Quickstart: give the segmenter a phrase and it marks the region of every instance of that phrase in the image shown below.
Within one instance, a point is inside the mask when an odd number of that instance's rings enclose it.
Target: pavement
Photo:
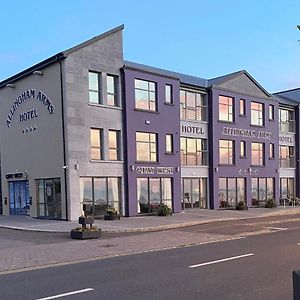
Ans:
[[[184,227],[215,222],[246,219],[267,217],[272,216],[287,215],[300,214],[300,207],[278,207],[274,208],[250,208],[247,210],[240,211],[232,210],[218,210],[196,209],[188,210],[165,217],[153,216],[121,217],[121,220],[106,221],[102,219],[95,219],[95,225],[99,228],[101,228],[103,232],[118,233],[133,232],[151,232]],[[80,225],[75,221],[47,220],[34,218],[27,216],[6,216],[0,215],[0,227],[13,229],[46,232],[69,232]]]

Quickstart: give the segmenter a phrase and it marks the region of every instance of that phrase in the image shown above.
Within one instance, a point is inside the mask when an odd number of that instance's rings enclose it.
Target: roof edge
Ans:
[[[36,70],[38,70],[50,65],[65,58],[67,58],[66,57],[63,52],[59,52],[53,56],[36,64],[12,76],[0,82],[0,89],[6,86],[7,84],[12,83],[27,76],[31,74]]]
[[[86,41],[75,46],[64,51],[62,52],[66,55],[67,55],[76,51],[99,40],[104,38],[112,34],[122,30],[124,29],[124,24],[121,25],[116,27],[108,31],[94,37]]]

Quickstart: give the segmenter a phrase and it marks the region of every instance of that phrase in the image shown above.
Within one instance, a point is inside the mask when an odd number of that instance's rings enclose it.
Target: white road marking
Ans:
[[[231,257],[222,259],[209,262],[193,265],[189,266],[189,268],[195,268],[204,266],[214,264],[233,260],[247,257],[255,255],[252,253],[248,253],[250,254],[246,254],[238,256]]]
[[[72,295],[83,293],[95,290],[92,288],[87,288],[85,289],[75,291],[62,294],[52,296],[44,298],[40,298],[36,300],[48,300],[60,298]]]
[[[268,227],[268,229],[271,229],[279,231],[287,230],[289,228],[285,228],[273,227]]]

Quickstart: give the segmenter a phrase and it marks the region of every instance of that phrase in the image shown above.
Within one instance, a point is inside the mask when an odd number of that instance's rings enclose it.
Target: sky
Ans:
[[[124,59],[169,70],[209,79],[240,70],[245,69],[270,93],[300,87],[300,32],[296,27],[300,22],[300,0],[221,0],[199,1],[157,0],[146,1],[136,0],[114,0],[108,1],[98,0],[38,0],[17,0],[12,2],[8,1],[1,1],[0,18],[1,33],[0,44],[0,81],[9,77],[57,53],[72,47],[93,37],[124,23],[123,39],[124,47]]]

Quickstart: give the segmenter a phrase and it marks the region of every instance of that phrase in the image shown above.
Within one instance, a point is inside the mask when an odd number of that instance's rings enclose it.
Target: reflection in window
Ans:
[[[295,179],[293,178],[280,178],[280,198],[283,199],[294,199],[295,197]],[[284,203],[281,200],[282,204]]]
[[[221,96],[219,96],[219,120],[222,121],[230,122],[234,122],[234,115],[233,100],[235,100],[231,97]]]
[[[246,143],[245,141],[241,141],[240,144],[240,157],[244,157],[242,158],[246,157]]]
[[[279,151],[280,167],[283,168],[294,168],[295,166],[295,147],[291,146],[280,145],[279,147]]]
[[[222,208],[229,208],[236,207],[239,202],[243,202],[245,206],[246,202],[246,195],[245,182],[245,178],[219,178],[219,207]]]
[[[156,111],[156,84],[153,82],[147,81],[145,80],[135,79],[135,108],[140,109],[154,111]]]
[[[274,145],[275,144],[271,143],[269,145],[269,157],[270,159],[274,159],[275,157],[275,150]]]
[[[81,194],[80,199],[82,205],[86,205],[90,207],[90,213],[96,217],[100,216],[104,216],[108,208],[114,208],[120,214],[120,178],[114,177],[81,177],[80,180]]]
[[[173,135],[171,134],[166,134],[166,153],[174,153],[173,144]]]
[[[100,104],[101,103],[100,98],[100,78],[101,74],[99,73],[93,72],[89,72],[89,102],[94,103]]]
[[[120,160],[120,131],[114,130],[109,130],[109,160]]]
[[[219,163],[222,164],[226,165],[230,165],[234,164],[234,141],[226,140],[219,140]]]
[[[262,143],[253,143],[255,142],[251,143],[251,165],[256,166],[260,166],[264,165],[264,144]]]
[[[270,104],[269,107],[269,120],[274,120],[275,116],[275,110],[274,105]]]
[[[157,161],[157,135],[154,133],[136,132],[136,149],[137,161],[153,161],[153,162]]]
[[[251,125],[263,126],[264,124],[264,105],[261,103],[255,102],[251,102]]]
[[[172,209],[172,178],[137,178],[137,209],[138,213],[157,213],[158,208],[161,203],[166,205]]]
[[[114,106],[118,106],[117,99],[117,76],[107,75],[107,105]]]
[[[246,113],[245,108],[245,100],[244,99],[240,99],[240,109],[239,113],[241,116],[245,116]]]
[[[191,208],[200,208],[202,209],[207,208],[207,178],[183,178],[182,181],[182,209]]]
[[[251,180],[252,200],[252,206],[264,206],[267,200],[274,200],[274,178],[252,178]]]
[[[282,108],[279,108],[279,117],[280,131],[283,132],[295,132],[295,115],[294,110]]]
[[[181,164],[185,166],[191,166],[202,165],[206,166],[208,163],[208,156],[207,139],[202,139],[192,138],[182,137],[180,138],[181,144]]]
[[[91,142],[91,159],[99,160],[103,159],[102,154],[102,148],[101,144],[102,138],[102,129],[91,128],[90,132]]]
[[[173,96],[172,85],[168,84],[166,84],[165,87],[165,103],[172,104],[173,104]]]

